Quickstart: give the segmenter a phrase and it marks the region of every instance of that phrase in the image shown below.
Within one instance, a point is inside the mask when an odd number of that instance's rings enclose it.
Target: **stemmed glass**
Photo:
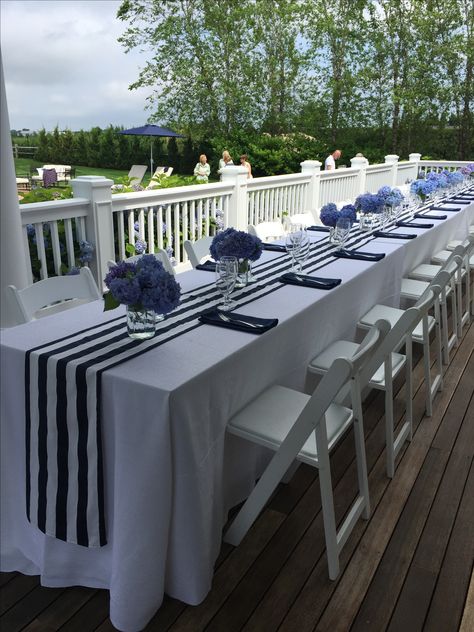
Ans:
[[[339,218],[336,223],[335,231],[333,239],[335,243],[339,243],[339,250],[342,250],[347,239],[348,239],[351,228],[351,222],[349,218]]]
[[[298,263],[298,271],[301,273],[303,269],[303,264],[309,255],[311,242],[307,232],[305,228],[301,227],[300,231],[301,235],[299,248],[294,252],[294,258]]]
[[[216,285],[218,290],[223,294],[224,302],[218,306],[221,311],[229,311],[235,307],[235,303],[229,299],[229,294],[234,290],[238,275],[238,261],[236,257],[230,256],[226,256],[220,258],[216,263]]]
[[[289,227],[289,231],[286,236],[285,245],[287,253],[291,256],[292,261],[292,265],[291,272],[297,272],[296,264],[298,251],[300,250],[302,244],[303,234],[302,226],[298,224],[291,224]]]

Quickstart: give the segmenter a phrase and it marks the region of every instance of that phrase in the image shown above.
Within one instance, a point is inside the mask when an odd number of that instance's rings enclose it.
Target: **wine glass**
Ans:
[[[226,256],[220,258],[216,263],[216,288],[223,294],[224,302],[218,307],[222,311],[229,311],[235,307],[235,303],[230,300],[229,297],[235,286],[238,274],[238,261],[236,257]]]
[[[298,250],[301,248],[302,239],[303,237],[302,232],[303,234],[302,226],[299,224],[291,224],[289,227],[289,231],[286,236],[285,243],[286,251],[291,257],[292,261],[292,265],[291,272],[297,272],[296,263]]]
[[[298,270],[301,274],[303,268],[303,264],[309,255],[311,242],[306,230],[303,226],[300,232],[301,234],[300,245],[298,249],[294,253],[294,258],[298,263]]]
[[[349,218],[339,218],[336,223],[334,236],[333,238],[334,242],[339,244],[339,250],[342,250],[347,239],[348,239],[351,228],[351,222]]]

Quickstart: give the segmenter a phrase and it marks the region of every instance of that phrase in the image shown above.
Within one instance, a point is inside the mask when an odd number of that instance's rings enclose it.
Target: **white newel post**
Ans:
[[[93,259],[89,266],[98,284],[100,290],[103,285],[103,280],[108,270],[107,261],[115,259],[113,226],[112,209],[112,199],[111,188],[113,181],[100,176],[80,176],[71,181],[74,197],[86,198],[90,200],[90,211],[86,219],[86,233],[88,241],[92,242],[94,249]]]
[[[367,159],[362,156],[357,156],[350,159],[351,163],[351,167],[359,170],[359,193],[365,193],[366,189],[366,177]]]
[[[412,179],[416,179],[418,177],[419,167],[420,169],[421,154],[419,153],[410,153],[409,156],[409,161],[413,163],[414,163],[414,170],[412,175]]]
[[[1,125],[0,130],[0,269],[1,286],[0,307],[0,327],[10,327],[19,321],[16,306],[11,304],[5,297],[5,288],[9,285],[14,285],[19,288],[25,288],[28,284],[28,275],[27,260],[29,253],[25,249],[25,240],[23,236],[16,184],[15,170],[13,157],[2,60],[0,55],[1,92],[0,99]]]
[[[247,199],[247,170],[241,166],[226,166],[223,170],[221,176],[223,183],[232,184],[234,188],[229,201],[229,208],[227,221],[228,225],[225,227],[232,227],[238,230],[246,231],[248,226]]]
[[[386,164],[390,164],[392,165],[391,172],[391,186],[395,188],[397,181],[397,173],[399,156],[397,155],[386,155],[385,158],[385,162]]]
[[[307,188],[305,204],[305,211],[309,210],[315,218],[315,222],[317,219],[317,212],[320,206],[320,188],[321,170],[322,162],[315,160],[306,160],[300,163],[301,168],[301,172],[311,176],[311,179]]]

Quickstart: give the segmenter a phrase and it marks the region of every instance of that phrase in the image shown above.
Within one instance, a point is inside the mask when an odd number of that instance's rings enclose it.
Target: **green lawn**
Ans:
[[[115,181],[123,177],[128,175],[128,170],[103,169],[95,167],[81,166],[74,166],[76,171],[76,176],[95,175],[100,175]],[[31,166],[35,168],[43,166],[44,162],[42,162],[28,158],[19,158],[15,160],[15,168],[17,177],[20,177],[25,174],[28,174]],[[149,175],[145,175],[144,181],[146,186],[149,180]]]

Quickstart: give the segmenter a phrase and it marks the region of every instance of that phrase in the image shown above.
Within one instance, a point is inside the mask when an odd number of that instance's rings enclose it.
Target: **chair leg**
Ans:
[[[412,441],[413,431],[413,357],[411,336],[407,336],[405,342],[406,364],[406,378],[405,382],[406,398],[406,419],[410,428],[409,437],[409,441]]]
[[[327,453],[324,458],[321,454],[319,472],[319,479],[323,518],[329,577],[331,580],[335,580],[339,574],[339,555],[334,508],[334,503],[329,461]]]
[[[427,315],[423,319],[423,351],[424,371],[425,377],[426,399],[426,415],[430,418],[432,415],[432,404],[431,383],[430,360],[430,347],[428,326],[427,319]]]
[[[450,364],[449,363],[449,338],[448,323],[447,302],[446,291],[447,290],[443,289],[442,294],[441,304],[442,326],[442,336],[443,356],[443,360],[446,365]]]
[[[395,466],[394,443],[393,401],[392,367],[391,361],[389,356],[384,363],[385,393],[385,423],[386,445],[386,464],[387,476],[393,479]]]
[[[367,468],[365,446],[365,439],[364,434],[360,384],[358,380],[353,380],[351,385],[352,393],[352,403],[354,418],[354,433],[356,457],[359,491],[360,495],[363,500],[364,506],[362,515],[364,519],[368,520],[370,516],[370,503]]]

